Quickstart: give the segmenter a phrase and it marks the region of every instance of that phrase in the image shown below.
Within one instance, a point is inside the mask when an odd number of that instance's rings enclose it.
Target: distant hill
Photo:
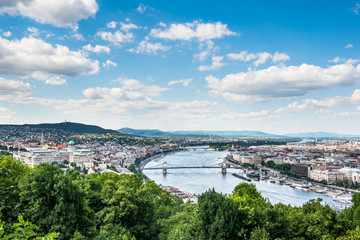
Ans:
[[[248,131],[246,130],[242,131],[175,131],[171,133],[184,135],[191,134],[213,134],[219,136],[227,137],[231,136],[236,137],[255,137],[274,138],[284,138],[287,136],[272,134],[270,134],[259,131]]]
[[[295,133],[287,134],[285,135],[291,137],[304,138],[356,138],[360,137],[360,136],[356,135],[339,134],[335,133],[331,133],[319,131],[320,132],[315,132],[299,133]]]
[[[173,134],[168,132],[164,132],[156,129],[138,129],[138,130],[130,128],[122,128],[118,130],[116,130],[120,133],[130,135],[146,137],[167,137],[175,135]]]
[[[273,134],[270,134],[258,131],[204,131],[200,130],[196,131],[177,131],[165,132],[160,130],[154,129],[137,129],[127,128],[123,128],[118,130],[119,133],[138,136],[149,137],[163,137],[186,136],[194,136],[207,135],[212,134],[218,136],[227,137],[231,136],[236,137],[236,136],[241,137],[249,137],[278,138],[285,138],[286,136],[277,135]]]
[[[60,130],[77,133],[78,134],[82,134],[86,133],[93,134],[118,133],[117,131],[108,129],[105,129],[98,126],[92,125],[88,125],[79,123],[69,122],[62,122],[60,123],[49,123],[35,124],[13,125],[0,125],[0,128],[5,127],[25,127],[33,129],[51,129]]]

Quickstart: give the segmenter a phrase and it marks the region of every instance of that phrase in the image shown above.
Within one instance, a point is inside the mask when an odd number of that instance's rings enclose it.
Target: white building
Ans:
[[[355,183],[360,181],[360,169],[346,168],[342,168],[341,170],[340,168],[340,173],[341,171],[344,175],[344,178],[349,180],[351,182]]]
[[[51,164],[55,162],[58,163],[63,163],[65,160],[69,162],[73,162],[83,164],[88,164],[92,163],[94,159],[94,155],[91,150],[83,149],[76,149],[74,141],[70,141],[67,149],[57,150],[58,149],[53,149],[35,150],[27,152],[14,152],[13,157],[20,159],[30,166],[33,167],[39,164],[46,163]]]

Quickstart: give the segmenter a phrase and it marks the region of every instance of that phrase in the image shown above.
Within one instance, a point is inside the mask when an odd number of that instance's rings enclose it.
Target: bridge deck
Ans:
[[[188,167],[184,166],[183,167],[179,166],[181,167],[168,167],[165,169],[185,169],[194,168],[192,169],[199,168],[222,168],[222,166],[186,166]],[[143,170],[150,170],[163,169],[163,167],[152,167],[154,168],[148,167],[150,168],[143,168]],[[237,168],[235,167],[226,167],[229,168]]]

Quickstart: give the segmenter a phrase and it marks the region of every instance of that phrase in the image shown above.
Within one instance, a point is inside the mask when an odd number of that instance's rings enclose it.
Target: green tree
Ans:
[[[20,182],[21,198],[22,203],[28,205],[27,214],[32,222],[38,225],[41,233],[52,232],[60,232],[59,239],[68,239],[77,231],[88,237],[94,235],[94,214],[88,207],[85,197],[85,193],[81,191],[78,185],[73,182],[70,173],[66,174],[56,166],[46,164],[42,164],[35,167],[33,171],[26,175]]]
[[[237,237],[239,232],[241,228],[241,219],[240,213],[238,210],[238,205],[231,199],[217,192],[213,189],[202,194],[198,197],[199,217],[199,239],[233,239]]]
[[[17,217],[22,211],[19,199],[20,190],[19,189],[18,184],[20,180],[26,173],[30,171],[30,168],[25,164],[19,160],[15,159],[11,156],[1,156],[0,159],[0,205],[2,209],[2,213],[4,218],[9,222],[13,222],[17,221]]]

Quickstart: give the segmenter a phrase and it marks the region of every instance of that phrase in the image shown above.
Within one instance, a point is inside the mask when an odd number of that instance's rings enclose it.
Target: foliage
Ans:
[[[17,221],[17,217],[21,212],[21,205],[18,200],[19,200],[19,196],[20,192],[18,184],[22,176],[23,176],[30,171],[30,168],[19,160],[15,159],[11,156],[1,156],[0,159],[0,206],[2,209],[2,213],[4,218],[11,222]]]
[[[18,223],[16,223],[12,224],[11,228],[9,231],[9,233],[5,233],[5,229],[4,228],[5,222],[0,222],[0,240],[14,239],[19,240],[26,240],[30,239],[37,240],[51,240],[56,239],[59,235],[60,234],[54,232],[41,236],[37,233],[38,227],[30,222],[24,220],[22,215],[21,214],[18,218]]]
[[[130,175],[104,174],[94,173],[87,176],[71,169],[64,173],[57,165],[42,164],[31,169],[19,161],[3,155],[0,159],[0,198],[3,216],[0,216],[0,239],[70,239],[74,240],[91,239],[97,240],[114,239],[130,240],[137,239],[181,239],[185,240],[200,239],[306,239],[349,240],[360,239],[360,194],[353,194],[353,206],[337,213],[319,200],[311,200],[300,207],[294,207],[280,203],[273,205],[258,192],[255,185],[244,183],[237,185],[231,194],[226,195],[210,190],[198,196],[198,204],[183,203],[181,199],[165,191],[152,181],[144,181],[134,174]]]

